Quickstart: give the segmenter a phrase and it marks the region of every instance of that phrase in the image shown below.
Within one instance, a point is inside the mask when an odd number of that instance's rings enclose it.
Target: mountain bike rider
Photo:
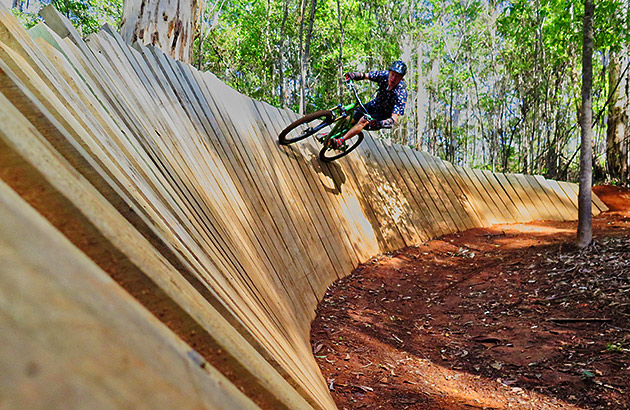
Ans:
[[[355,124],[343,137],[332,139],[330,142],[333,148],[338,148],[342,146],[345,141],[357,135],[364,129],[371,130],[375,130],[383,128],[391,128],[396,124],[399,117],[403,115],[407,99],[407,84],[402,80],[407,71],[407,67],[405,63],[401,61],[394,61],[387,71],[372,71],[367,73],[355,72],[346,73],[344,76],[345,81],[352,80],[362,80],[367,79],[378,83],[378,90],[375,98],[365,105],[367,112],[372,118],[369,122],[365,117],[366,113],[360,105],[355,111],[353,121]]]

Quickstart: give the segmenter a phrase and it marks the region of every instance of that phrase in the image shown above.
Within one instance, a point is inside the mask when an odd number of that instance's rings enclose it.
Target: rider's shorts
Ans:
[[[364,105],[369,114],[374,120],[381,121],[391,117],[391,113],[386,113],[381,110],[377,109],[379,108],[371,101]],[[358,122],[366,113],[360,105],[355,111],[353,116],[354,120]]]

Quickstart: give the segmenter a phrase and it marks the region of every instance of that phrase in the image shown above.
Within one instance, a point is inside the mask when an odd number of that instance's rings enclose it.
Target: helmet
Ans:
[[[399,61],[394,61],[389,68],[389,70],[393,71],[400,74],[404,76],[407,72],[407,68],[406,64],[402,61],[398,60]]]

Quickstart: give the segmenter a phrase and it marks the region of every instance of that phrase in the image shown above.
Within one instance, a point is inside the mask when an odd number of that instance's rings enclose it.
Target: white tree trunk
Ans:
[[[423,134],[426,128],[426,121],[428,106],[428,102],[429,98],[428,93],[425,87],[426,80],[426,76],[423,71],[422,65],[424,57],[424,50],[420,45],[417,49],[417,66],[416,103],[416,139],[415,143],[419,150],[421,149],[423,144]]]
[[[578,248],[584,248],[590,244],[592,240],[592,126],[592,79],[593,29],[594,0],[585,0],[584,31],[583,35],[582,80],[581,134],[580,179],[578,201],[578,223],[577,244]]]
[[[609,66],[610,104],[608,113],[607,132],[607,165],[609,176],[624,182],[630,180],[630,176],[628,160],[624,154],[630,134],[630,100],[628,82],[628,64],[630,64],[627,47],[624,47],[620,53],[611,53],[611,57]]]
[[[121,30],[121,35],[126,42],[131,44],[136,41],[145,45],[151,44],[172,57],[187,63],[192,61],[192,46],[197,30],[201,5],[201,0],[125,0]]]

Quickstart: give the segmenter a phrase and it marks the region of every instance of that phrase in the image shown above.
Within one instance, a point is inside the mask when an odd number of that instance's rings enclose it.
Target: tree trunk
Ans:
[[[592,242],[592,82],[593,30],[594,0],[585,0],[585,8],[583,32],[582,83],[581,130],[580,178],[578,201],[578,219],[577,247],[586,248]]]
[[[124,6],[123,17],[121,25],[121,36],[129,45],[136,41],[145,45],[153,45],[172,57],[187,63],[191,63],[193,42],[197,33],[200,14],[201,0],[182,0],[175,2],[164,0],[126,0]]]
[[[287,106],[287,91],[284,73],[284,66],[285,44],[285,31],[286,23],[288,16],[288,0],[284,0],[283,7],[283,17],[281,25],[280,36],[280,43],[278,59],[279,82],[280,84],[280,104],[283,108]]]
[[[300,69],[301,75],[300,88],[300,114],[305,114],[306,105],[306,84],[309,71],[310,51],[310,46],[312,37],[312,33],[315,15],[317,0],[312,0],[311,4],[310,19],[308,29],[306,34],[305,43],[301,54]],[[302,41],[303,19],[302,17],[301,28],[301,39]]]
[[[416,110],[416,125],[415,146],[422,150],[422,136],[425,129],[426,113],[428,102],[427,93],[424,87],[422,66],[423,56],[423,50],[421,46],[417,46],[417,75],[415,108]]]
[[[340,0],[337,0],[337,7],[338,21],[340,32],[339,58],[338,67],[338,92],[339,100],[343,101],[344,92],[343,77],[344,66],[343,63],[343,52],[345,36],[342,19]]]
[[[300,115],[304,115],[304,103],[305,85],[304,62],[304,25],[306,4],[306,0],[301,0],[300,13],[299,46],[299,67],[300,71],[299,94],[299,105],[298,112]]]
[[[627,48],[620,53],[611,52],[609,68],[609,77],[610,101],[607,126],[607,168],[609,176],[613,179],[619,180],[623,182],[627,182],[629,177],[628,170],[628,159],[623,154],[628,143],[627,139],[630,135],[630,131],[628,113],[629,106],[628,85],[628,74],[627,67],[629,63],[627,55]]]

